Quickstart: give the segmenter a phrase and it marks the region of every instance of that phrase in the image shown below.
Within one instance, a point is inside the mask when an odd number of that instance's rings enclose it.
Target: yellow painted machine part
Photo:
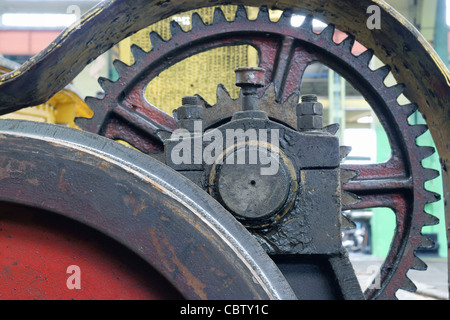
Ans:
[[[71,90],[66,88],[54,95],[47,103],[37,106],[26,108],[13,113],[0,116],[3,119],[15,119],[49,123],[63,125],[74,128],[80,129],[74,122],[75,117],[83,117],[90,118],[93,116],[93,112],[81,98],[76,93]],[[0,66],[0,74],[7,73],[12,71]]]

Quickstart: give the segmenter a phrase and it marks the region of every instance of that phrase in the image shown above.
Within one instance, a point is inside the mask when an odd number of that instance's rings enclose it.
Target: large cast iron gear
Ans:
[[[387,88],[384,81],[390,71],[388,65],[374,71],[368,67],[374,51],[368,50],[359,56],[351,54],[355,39],[350,35],[340,43],[333,42],[334,26],[329,24],[319,35],[312,30],[312,16],[307,16],[305,22],[298,28],[292,26],[290,20],[292,12],[286,10],[277,22],[270,22],[267,8],[262,7],[256,20],[249,20],[243,7],[239,6],[234,21],[227,21],[220,9],[216,9],[212,25],[205,25],[200,16],[194,13],[192,20],[192,30],[186,32],[173,20],[171,24],[172,37],[166,41],[153,31],[150,35],[153,49],[147,53],[135,45],[131,48],[136,62],[130,67],[117,60],[114,64],[120,76],[116,83],[104,78],[99,81],[106,94],[103,99],[91,98],[87,101],[94,111],[94,119],[79,119],[78,123],[85,129],[115,139],[125,140],[142,151],[161,159],[163,137],[176,128],[175,120],[147,102],[143,95],[145,86],[163,70],[189,56],[223,45],[248,44],[256,47],[260,55],[260,67],[266,69],[266,82],[271,84],[261,92],[260,106],[270,117],[296,128],[295,107],[298,101],[302,75],[308,65],[316,61],[327,65],[341,74],[360,91],[375,111],[386,131],[391,143],[392,156],[386,163],[364,166],[342,165],[349,181],[343,187],[343,209],[358,209],[382,206],[391,208],[396,214],[397,228],[389,254],[381,270],[382,289],[366,291],[366,298],[393,298],[399,288],[415,292],[415,287],[405,274],[410,269],[426,270],[426,266],[415,254],[415,249],[432,246],[432,242],[421,234],[422,227],[439,223],[435,218],[424,211],[424,205],[439,200],[439,196],[424,189],[424,183],[437,177],[437,171],[423,168],[420,162],[435,152],[433,148],[416,146],[416,139],[428,129],[423,125],[410,126],[407,118],[418,109],[416,104],[400,105],[396,100],[406,87],[402,84]],[[217,93],[218,101],[216,106],[206,106],[204,118],[206,128],[230,119],[234,112],[240,110],[240,99],[232,100],[223,87],[219,85]]]
[[[382,82],[388,71],[388,66],[373,72],[366,66],[373,52],[369,51],[358,57],[350,56],[352,37],[338,45],[330,44],[332,27],[328,27],[319,36],[307,30],[303,35],[302,43],[313,43],[314,48],[327,48],[323,50],[318,49],[314,54],[337,58],[323,60],[349,80],[354,79],[361,81],[350,81],[369,101],[383,124],[391,140],[393,156],[386,164],[364,167],[347,167],[360,172],[360,176],[346,185],[345,189],[359,195],[362,201],[346,208],[361,208],[381,205],[391,207],[396,213],[398,226],[390,253],[382,269],[381,278],[381,289],[371,289],[366,292],[366,298],[394,298],[398,288],[413,290],[413,286],[405,274],[411,268],[424,269],[425,265],[415,257],[414,252],[419,246],[426,246],[431,244],[421,233],[421,226],[438,223],[435,219],[423,211],[424,205],[437,200],[437,195],[424,190],[424,183],[437,176],[435,172],[421,168],[421,160],[434,152],[429,148],[417,147],[415,139],[426,131],[426,126],[410,126],[406,118],[418,108],[425,116],[440,154],[443,167],[445,193],[448,197],[448,130],[450,91],[450,75],[435,53],[413,27],[382,1],[313,1],[248,1],[244,4],[253,5],[267,5],[271,8],[301,10],[336,26],[341,30],[357,36],[357,40],[367,47],[373,49],[378,58],[391,67],[392,72],[399,82],[404,83],[404,95],[418,105],[399,106],[396,101],[402,86],[387,89]],[[195,9],[207,5],[202,1],[166,1],[128,0],[112,1],[103,2],[91,11],[75,26],[63,33],[45,50],[14,72],[0,77],[0,107],[2,113],[45,102],[74,78],[87,63],[130,34],[174,13]],[[374,4],[380,6],[384,29],[368,30],[365,23],[367,6]],[[167,127],[157,127],[150,121],[143,124],[156,141],[160,140],[159,130],[174,129],[174,122],[166,117],[167,122],[156,122]],[[130,121],[141,120],[142,116],[127,112]],[[215,1],[214,5],[235,3],[235,1]],[[258,19],[264,29],[272,24]],[[17,124],[7,124],[7,131],[15,128]],[[161,50],[171,42],[160,42]],[[281,92],[288,94],[294,90],[286,88]],[[291,28],[287,28],[288,35],[296,39],[297,34],[289,35]],[[349,56],[350,62],[343,61],[342,56]],[[147,152],[158,151],[149,147]],[[135,48],[135,56],[141,54]],[[151,114],[148,119],[156,120]]]

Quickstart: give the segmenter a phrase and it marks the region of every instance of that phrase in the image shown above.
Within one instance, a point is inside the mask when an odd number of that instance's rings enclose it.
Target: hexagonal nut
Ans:
[[[301,130],[322,129],[323,127],[323,117],[318,115],[306,115],[298,117],[298,129]]]
[[[187,106],[182,106],[177,109],[177,117],[179,120],[186,119],[202,119],[203,117],[204,111],[203,107],[199,106],[189,105],[185,105]]]
[[[182,119],[177,121],[177,127],[180,129],[184,129],[190,132],[202,132],[202,121],[197,119]]]
[[[297,115],[297,116],[308,115],[322,115],[323,113],[323,107],[322,103],[318,102],[304,102],[299,104],[298,104],[296,109]]]

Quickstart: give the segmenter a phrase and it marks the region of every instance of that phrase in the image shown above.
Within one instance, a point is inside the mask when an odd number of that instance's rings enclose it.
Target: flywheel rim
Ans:
[[[99,136],[73,129],[48,124],[14,120],[0,120],[0,128],[2,172],[0,201],[22,204],[56,213],[90,226],[121,243],[141,257],[156,269],[188,299],[295,299],[293,292],[276,266],[244,228],[216,202],[192,183],[174,171],[138,152]],[[97,168],[113,178],[110,182],[115,181],[116,188],[122,189],[129,183],[133,184],[132,192],[100,202],[88,198],[96,192],[101,198],[109,187],[100,183],[93,183],[86,177],[94,175]],[[215,255],[206,260],[189,256],[182,247],[189,244],[189,237],[195,238],[194,245]],[[150,197],[151,193],[145,193],[153,202],[143,206],[136,205],[139,184],[153,188],[157,197]],[[39,167],[29,161],[30,154],[34,154],[36,164],[41,157],[47,160],[49,155],[55,162],[47,161],[52,169],[44,170],[44,166]],[[172,228],[177,229],[178,235],[170,234]],[[226,282],[229,276],[233,279],[234,272],[236,281]],[[182,221],[183,230],[175,227]],[[60,182],[48,183],[54,177]],[[45,178],[44,188],[38,182]],[[17,174],[28,179],[16,179]],[[191,247],[192,252],[203,252]],[[75,200],[82,195],[83,201]],[[123,180],[128,174],[130,179]],[[229,268],[223,267],[230,262]],[[125,215],[124,221],[119,215]],[[162,215],[157,219],[159,211]],[[139,216],[144,220],[138,221]],[[170,175],[170,182],[166,181]],[[222,267],[226,277],[221,271]]]

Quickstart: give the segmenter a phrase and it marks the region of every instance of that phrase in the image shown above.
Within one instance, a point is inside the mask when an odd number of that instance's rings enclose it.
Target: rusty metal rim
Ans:
[[[142,181],[151,188],[155,189],[187,210],[189,216],[183,217],[187,224],[197,225],[197,240],[212,243],[219,243],[217,253],[226,259],[236,258],[236,265],[244,266],[245,270],[235,269],[236,275],[253,279],[250,290],[261,293],[265,291],[266,299],[295,299],[293,292],[276,266],[251,236],[236,220],[208,195],[188,180],[171,169],[148,157],[134,150],[99,136],[68,128],[45,124],[13,120],[0,120],[0,135],[6,136],[6,141],[13,138],[18,138],[24,142],[15,148],[29,159],[32,155],[25,153],[22,147],[41,141],[45,142],[50,148],[62,148],[75,155],[80,154],[84,157],[89,156],[126,171],[129,181]],[[176,288],[184,288],[177,280],[170,279],[170,275],[141,252],[130,239],[123,239],[121,234],[107,234],[112,231],[98,225],[90,225],[124,244],[143,258],[174,283]],[[41,198],[23,194],[16,198],[7,195],[7,186],[3,185],[3,190],[0,195],[0,201],[18,202],[55,212],[55,208],[49,207]],[[88,225],[93,222],[85,220],[82,212],[77,216],[65,213],[66,207],[57,212]],[[204,234],[206,230],[215,237],[215,242],[211,242]],[[188,290],[182,293],[188,298],[199,298]],[[183,214],[179,211],[172,214],[177,215]],[[194,275],[197,270],[190,270]],[[190,236],[185,234],[179,237],[185,237]],[[21,192],[28,189],[22,187]],[[236,292],[237,299],[240,293]],[[25,182],[15,181],[20,184]]]

